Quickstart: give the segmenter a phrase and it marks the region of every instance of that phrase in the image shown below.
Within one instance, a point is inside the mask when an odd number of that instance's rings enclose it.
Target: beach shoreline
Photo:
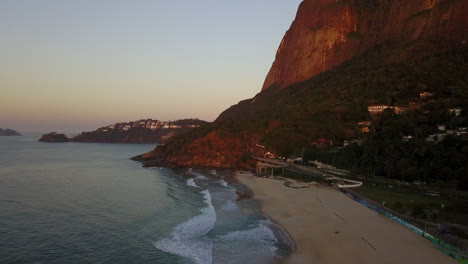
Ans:
[[[319,188],[313,187],[297,189],[289,188],[284,185],[284,181],[257,177],[251,174],[236,174],[235,179],[249,188],[254,194],[253,198],[259,203],[262,212],[273,222],[281,226],[286,234],[294,241],[295,249],[289,257],[284,260],[285,263],[396,263],[459,263],[439,250],[431,243],[405,227],[369,209],[354,201],[344,194],[332,188]]]

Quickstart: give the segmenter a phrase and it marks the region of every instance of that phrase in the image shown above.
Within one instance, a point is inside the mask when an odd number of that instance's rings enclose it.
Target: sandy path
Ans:
[[[248,186],[254,193],[254,197],[261,205],[264,213],[283,226],[296,242],[296,252],[289,258],[288,263],[312,263],[316,264],[329,263],[373,263],[431,263],[438,264],[459,263],[438,250],[428,241],[401,225],[373,211],[354,201],[341,192],[327,188],[316,188],[294,189],[285,187],[281,181],[239,174],[236,178],[242,183]]]

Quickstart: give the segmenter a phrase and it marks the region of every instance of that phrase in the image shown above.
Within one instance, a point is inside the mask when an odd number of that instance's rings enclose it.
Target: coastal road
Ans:
[[[350,188],[362,186],[363,183],[360,181],[349,180],[341,177],[337,177],[337,175],[343,175],[346,171],[342,170],[326,169],[327,170],[291,163],[276,159],[260,158],[257,157],[256,159],[261,162],[274,165],[275,166],[287,168],[300,172],[308,174],[330,178],[339,182],[341,182],[336,185],[340,188],[345,187]],[[343,182],[347,182],[349,184],[343,184]]]

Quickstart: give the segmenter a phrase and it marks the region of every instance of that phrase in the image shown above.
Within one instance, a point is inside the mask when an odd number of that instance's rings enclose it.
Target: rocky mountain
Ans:
[[[64,134],[60,134],[56,132],[52,132],[42,135],[39,141],[43,142],[54,143],[64,143],[69,142],[69,138]]]
[[[77,142],[113,143],[161,143],[174,136],[182,134],[192,130],[197,127],[207,124],[207,122],[196,119],[186,119],[169,122],[149,119],[135,121],[118,123],[103,127],[91,132],[83,132],[73,137],[70,141]]]
[[[153,151],[134,158],[143,161],[146,166],[188,166],[192,167],[249,168],[253,166],[252,155],[261,155],[266,150],[281,156],[288,156],[321,142],[332,145],[342,145],[345,141],[358,139],[364,135],[358,123],[372,119],[367,107],[374,105],[385,105],[395,109],[420,108],[426,116],[419,126],[435,127],[437,120],[446,120],[439,116],[446,116],[450,108],[466,109],[468,105],[468,21],[467,0],[434,0],[430,1],[372,0],[338,1],[332,0],[304,0],[300,6],[295,20],[283,40],[262,91],[253,98],[242,101],[223,112],[215,122],[196,128],[192,132],[171,138],[164,146],[159,146]],[[421,101],[420,94],[426,92],[434,95],[430,103]],[[429,128],[420,134],[430,133]]]
[[[276,58],[263,86],[263,90],[276,86],[283,88],[295,83],[305,81],[354,57],[361,55],[379,45],[390,42],[406,48],[388,60],[403,60],[429,54],[437,50],[444,50],[452,48],[462,42],[468,41],[468,31],[466,27],[468,20],[468,1],[463,0],[316,0],[305,0],[300,5],[296,18],[285,35],[278,49]]]
[[[0,128],[0,136],[21,136],[21,134],[14,130],[8,129],[4,129]]]

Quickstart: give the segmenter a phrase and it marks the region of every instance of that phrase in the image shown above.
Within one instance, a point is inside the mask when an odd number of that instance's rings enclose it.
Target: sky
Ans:
[[[147,118],[162,120],[173,120],[185,118],[198,118],[211,122],[224,110],[241,100],[251,98],[260,91],[264,80],[271,66],[282,37],[294,19],[300,0],[80,0],[0,0],[0,127],[26,131],[78,131],[92,130],[112,123]]]

